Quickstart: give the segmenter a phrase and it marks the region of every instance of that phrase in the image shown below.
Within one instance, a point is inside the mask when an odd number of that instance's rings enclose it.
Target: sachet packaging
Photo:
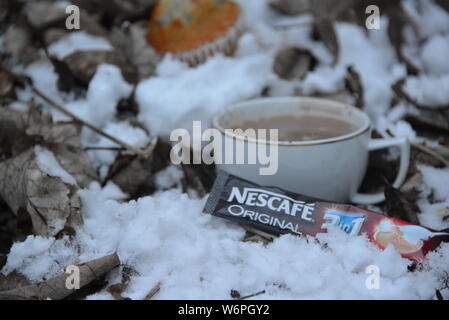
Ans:
[[[382,250],[391,244],[404,257],[416,261],[423,261],[426,253],[437,248],[444,241],[449,241],[449,233],[443,231],[439,232],[428,228],[390,217],[380,213],[356,207],[352,205],[326,202],[273,187],[264,187],[220,171],[215,182],[204,209],[205,213],[237,222],[250,225],[260,230],[275,234],[282,234],[289,233],[301,236],[315,236],[321,233],[326,233],[331,228],[337,228],[348,235],[353,236],[364,234]]]

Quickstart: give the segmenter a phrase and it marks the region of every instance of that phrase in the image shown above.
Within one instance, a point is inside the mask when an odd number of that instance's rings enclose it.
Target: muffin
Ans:
[[[148,28],[147,41],[160,53],[170,53],[177,58],[188,63],[193,66],[202,63],[209,57],[217,53],[222,53],[226,55],[233,55],[239,38],[243,31],[243,19],[239,5],[229,0],[159,0],[152,13]]]

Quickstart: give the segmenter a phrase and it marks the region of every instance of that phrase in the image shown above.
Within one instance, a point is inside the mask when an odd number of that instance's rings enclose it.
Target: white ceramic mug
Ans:
[[[399,172],[393,186],[397,188],[404,182],[409,165],[410,145],[406,138],[376,139],[371,139],[372,124],[367,114],[356,108],[346,104],[325,99],[304,97],[274,97],[246,101],[230,106],[213,118],[213,126],[221,132],[223,141],[231,139],[234,144],[244,144],[244,149],[248,151],[247,144],[255,142],[269,144],[274,142],[259,140],[255,141],[233,134],[225,133],[225,129],[230,129],[245,119],[257,119],[257,117],[268,117],[276,115],[316,115],[337,118],[353,124],[356,129],[347,135],[320,140],[292,142],[278,141],[278,171],[273,175],[260,175],[260,164],[217,164],[217,168],[261,185],[279,187],[294,192],[325,200],[340,202],[350,202],[365,204],[371,204],[380,202],[384,200],[384,193],[364,194],[358,192],[367,168],[370,151],[391,147],[398,147],[400,151],[400,161]]]

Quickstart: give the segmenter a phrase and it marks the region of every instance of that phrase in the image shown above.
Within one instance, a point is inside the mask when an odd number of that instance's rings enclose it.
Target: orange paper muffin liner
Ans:
[[[244,25],[239,6],[234,2],[227,0],[162,0],[156,6],[151,16],[147,38],[148,42],[160,53],[171,53],[177,58],[190,64],[195,65],[203,62],[209,57],[219,52],[230,55],[234,52],[238,40],[244,29]]]

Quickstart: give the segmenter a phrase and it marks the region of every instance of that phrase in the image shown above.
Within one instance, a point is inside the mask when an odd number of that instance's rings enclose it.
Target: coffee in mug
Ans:
[[[219,131],[224,141],[222,155],[230,157],[239,150],[245,151],[243,159],[248,159],[251,152],[262,150],[266,147],[277,155],[273,165],[276,169],[270,175],[260,174],[265,165],[262,160],[255,164],[249,163],[239,164],[215,161],[217,168],[244,179],[263,186],[273,186],[297,193],[334,202],[377,203],[385,200],[384,191],[367,195],[358,191],[366,172],[370,151],[391,147],[400,149],[400,163],[397,176],[392,185],[397,189],[404,182],[409,164],[410,145],[406,138],[371,139],[372,124],[368,115],[359,109],[344,103],[325,99],[306,97],[270,97],[237,103],[216,114],[213,120],[213,127]],[[277,128],[279,137],[277,141],[267,137],[246,138],[243,129],[252,129],[258,132],[258,128],[268,129]],[[235,144],[234,149],[227,149],[226,146]]]
[[[254,129],[256,130],[261,129],[278,129],[278,139],[282,141],[307,141],[325,139],[346,135],[358,129],[358,126],[352,123],[337,118],[331,117],[312,115],[286,115],[276,115],[269,117],[265,117],[243,120],[235,124],[233,129],[243,129],[241,130]]]

